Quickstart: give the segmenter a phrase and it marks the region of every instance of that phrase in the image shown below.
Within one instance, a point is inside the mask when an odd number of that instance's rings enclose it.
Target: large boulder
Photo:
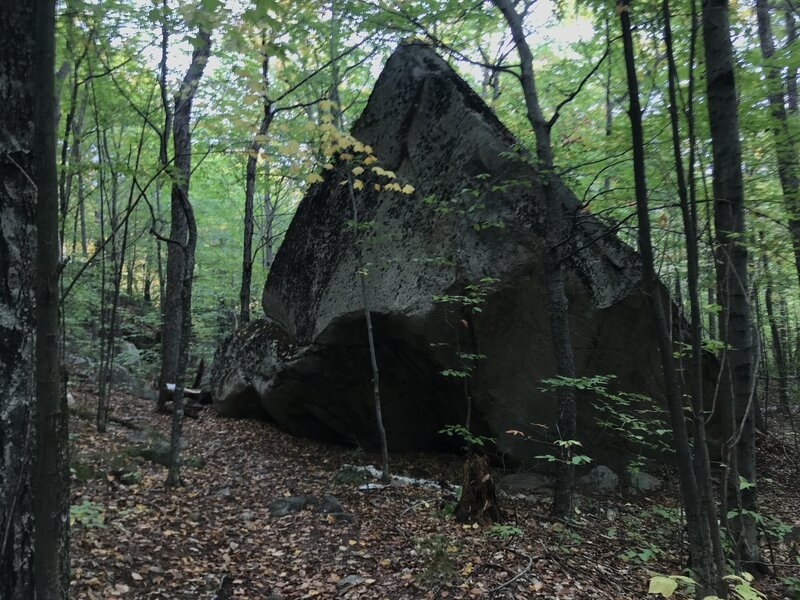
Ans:
[[[369,225],[354,228],[344,162],[325,172],[323,182],[313,185],[300,205],[273,264],[262,298],[268,327],[255,360],[264,381],[253,385],[260,408],[294,434],[325,436],[370,445],[376,438],[370,365],[357,253],[361,252],[374,325],[384,418],[390,446],[398,450],[429,447],[443,441],[442,426],[464,422],[470,397],[472,430],[497,438],[500,451],[524,455],[542,452],[521,436],[505,435],[511,429],[540,436],[557,421],[558,407],[554,394],[543,389],[542,380],[555,375],[544,274],[545,205],[537,169],[509,132],[473,90],[432,49],[418,42],[401,45],[388,61],[351,135],[373,148],[379,167],[396,172],[398,182],[415,187],[412,196],[373,188],[382,177],[367,178],[357,198],[360,221]],[[663,399],[658,350],[641,278],[637,254],[584,208],[558,179],[553,184],[563,206],[567,290],[577,371],[581,375],[614,374],[617,388]],[[591,399],[584,398],[580,407],[579,431],[589,454],[600,450]],[[255,406],[255,397],[227,395],[217,401],[226,413],[241,412],[232,405]],[[276,340],[291,350],[279,356],[270,346]],[[606,454],[619,455],[617,439],[600,435],[614,449]]]

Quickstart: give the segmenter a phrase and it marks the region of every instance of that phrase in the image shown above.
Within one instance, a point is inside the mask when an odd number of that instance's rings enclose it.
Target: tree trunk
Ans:
[[[797,83],[798,69],[793,63],[788,67],[786,78],[787,104],[790,114],[797,114],[798,110],[798,87]],[[792,48],[797,37],[796,20],[796,8],[791,0],[787,0],[785,13],[786,35],[786,49]]]
[[[171,228],[168,249],[166,276],[166,291],[162,316],[162,359],[159,386],[158,409],[162,411],[167,398],[166,384],[175,384],[180,387],[186,367],[191,330],[191,300],[195,250],[197,233],[193,210],[189,200],[189,185],[191,169],[191,131],[190,127],[192,102],[205,68],[210,51],[211,37],[209,32],[201,30],[198,34],[198,43],[193,52],[191,62],[176,97],[173,121],[174,166],[176,172],[171,195]]]
[[[69,577],[68,511],[69,507],[68,414],[66,396],[62,374],[59,298],[60,258],[59,213],[56,165],[56,126],[54,110],[55,0],[37,0],[34,5],[36,39],[34,49],[35,131],[34,136],[35,159],[34,168],[37,191],[36,338],[36,454],[34,474],[34,512],[36,518],[34,548],[35,598],[39,600],[56,600],[69,597]]]
[[[633,161],[639,241],[639,250],[642,262],[642,287],[650,292],[650,305],[659,345],[666,391],[667,407],[673,432],[682,497],[687,520],[689,541],[693,567],[697,573],[696,598],[703,598],[714,593],[724,593],[724,585],[721,579],[722,574],[717,571],[712,537],[709,522],[715,515],[705,515],[705,506],[696,479],[694,463],[683,413],[683,405],[678,376],[674,360],[671,333],[663,303],[664,292],[656,274],[652,246],[647,187],[645,172],[644,137],[630,21],[630,4],[623,0],[617,3],[617,11],[620,17],[630,106],[629,110],[633,147]]]
[[[749,298],[748,249],[746,244],[744,200],[733,52],[729,28],[727,0],[703,0],[703,26],[706,69],[707,101],[713,157],[714,220],[716,244],[716,265],[719,302],[722,307],[719,326],[723,341],[727,344],[722,376],[722,406],[728,408],[722,417],[729,429],[726,435],[729,454],[727,462],[731,467],[729,496],[737,500],[739,516],[730,521],[737,555],[746,566],[760,565],[756,522],[742,511],[757,512],[755,485],[740,491],[737,475],[754,484],[756,479],[755,435],[752,321]]]
[[[258,160],[258,157],[263,145],[273,117],[273,113],[265,91],[262,119],[255,139],[252,143],[246,167],[245,204],[242,274],[240,292],[240,324],[248,323],[250,319],[250,312],[251,290],[253,263],[253,253],[252,249],[254,225],[254,199]],[[269,57],[265,51],[262,62],[262,79],[266,90],[268,83],[268,77]],[[267,43],[262,39],[265,48]]]
[[[263,212],[262,244],[262,262],[265,272],[270,269],[274,259],[274,252],[273,227],[277,205],[277,199],[273,203],[270,187],[270,167],[269,160],[266,160],[264,170],[264,177],[265,181],[264,188],[262,214]]]
[[[167,391],[172,400],[172,426],[170,440],[170,446],[168,474],[164,485],[169,488],[181,486],[181,481],[180,477],[181,461],[180,450],[184,412],[183,388],[171,386]]]
[[[789,216],[788,220],[794,254],[796,273],[800,285],[800,177],[796,143],[788,123],[781,70],[781,66],[775,63],[774,55],[775,49],[769,14],[770,8],[767,0],[756,0],[756,6],[759,40],[764,67],[769,105],[771,110],[773,141],[777,162],[779,179],[783,194],[785,206]]]
[[[0,213],[3,219],[0,232],[0,334],[0,436],[0,527],[0,598],[11,600],[28,600],[34,596],[33,557],[33,511],[34,493],[32,471],[35,452],[35,383],[33,375],[34,331],[35,327],[33,267],[36,253],[35,205],[36,197],[33,185],[33,131],[30,127],[33,117],[33,101],[37,94],[31,76],[33,53],[33,6],[24,0],[10,0],[0,4],[0,94],[4,107],[0,115],[0,181]]]
[[[67,509],[68,505],[67,432],[65,397],[61,378],[58,297],[59,257],[54,95],[54,3],[46,0],[34,2],[11,0],[0,4],[0,95],[4,109],[0,115],[0,214],[0,315],[0,426],[0,587],[0,598],[7,600],[57,600],[68,597]]]
[[[673,48],[669,0],[662,0],[665,44],[668,63],[668,83],[669,109],[676,177],[684,229],[684,237],[687,254],[687,291],[690,307],[691,368],[690,373],[691,404],[694,435],[694,472],[713,547],[715,566],[717,574],[725,573],[725,559],[721,541],[712,478],[711,466],[707,443],[705,406],[703,393],[704,355],[699,283],[700,267],[699,258],[696,193],[693,184],[688,186],[684,169],[677,100],[678,74]],[[692,2],[692,28],[686,114],[689,128],[689,142],[691,148],[695,139],[693,106],[694,94],[694,61],[696,22],[696,5]],[[694,155],[690,152],[689,177],[694,178]],[[724,593],[724,589],[720,588],[718,593]]]
[[[554,166],[551,141],[551,128],[553,123],[545,120],[538,99],[533,68],[533,58],[524,34],[522,20],[510,0],[493,0],[494,5],[502,12],[510,28],[521,61],[521,73],[520,80],[526,105],[527,116],[536,138],[536,149],[540,180],[531,182],[533,192],[539,187],[545,196],[547,221],[545,268],[551,336],[556,363],[556,375],[570,378],[575,378],[574,357],[568,317],[568,302],[565,290],[563,264],[560,254],[564,228],[562,223],[564,214],[558,188],[553,176]],[[552,512],[561,517],[572,518],[574,510],[574,465],[568,460],[569,448],[561,448],[561,459],[557,464],[557,475]],[[560,385],[557,390],[559,405],[559,416],[556,428],[558,439],[567,441],[575,439],[577,414],[574,388]]]
[[[455,509],[455,519],[461,523],[477,523],[481,525],[487,525],[498,522],[503,518],[498,502],[495,482],[487,457],[472,454],[465,462],[463,466],[462,488],[461,495]]]

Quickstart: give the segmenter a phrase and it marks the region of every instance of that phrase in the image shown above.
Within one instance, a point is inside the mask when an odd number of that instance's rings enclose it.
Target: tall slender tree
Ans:
[[[716,271],[719,302],[722,308],[719,325],[722,339],[726,344],[722,371],[723,415],[730,477],[728,483],[730,499],[738,516],[729,521],[737,558],[748,567],[757,567],[760,563],[756,521],[750,516],[756,513],[755,397],[753,323],[751,315],[742,164],[734,59],[727,0],[702,0],[702,15],[706,69],[707,105],[712,146],[713,190]],[[741,486],[739,476],[751,485]]]
[[[162,351],[161,371],[159,383],[159,409],[163,407],[169,396],[166,384],[181,385],[186,369],[191,331],[191,305],[197,229],[193,208],[189,199],[189,187],[191,172],[191,111],[192,103],[205,68],[211,50],[211,33],[200,28],[189,66],[176,96],[172,124],[175,169],[171,197],[171,226],[168,248],[165,300],[162,317],[161,347]]]
[[[725,588],[718,567],[714,549],[717,545],[712,538],[711,520],[717,518],[714,511],[708,516],[709,504],[703,500],[684,416],[681,390],[673,354],[673,346],[670,325],[664,306],[665,291],[656,274],[651,231],[645,163],[644,133],[630,17],[630,4],[628,0],[618,0],[617,7],[621,26],[629,103],[629,115],[633,148],[633,162],[639,249],[642,265],[642,287],[649,292],[651,312],[658,342],[666,391],[667,408],[673,433],[673,443],[678,461],[678,471],[683,503],[686,514],[693,567],[697,573],[696,598],[703,598],[714,593],[725,595]]]
[[[556,362],[557,375],[569,378],[575,378],[574,356],[568,316],[568,302],[565,289],[563,261],[561,255],[565,216],[554,176],[554,164],[551,137],[551,130],[558,113],[549,120],[545,118],[538,99],[533,66],[533,57],[525,36],[522,18],[510,0],[493,0],[494,5],[501,11],[508,24],[520,58],[520,82],[525,101],[527,118],[536,138],[536,150],[539,181],[532,181],[530,186],[541,191],[546,203],[547,232],[546,239],[545,268],[551,336]],[[559,516],[572,517],[574,509],[574,466],[565,456],[558,463],[556,488],[552,510]],[[556,425],[558,437],[563,440],[575,440],[577,413],[574,388],[567,386],[559,386],[557,391],[559,404],[559,417]]]
[[[770,8],[767,0],[756,0],[756,10],[759,40],[765,74],[765,79],[772,120],[773,143],[777,161],[778,175],[786,207],[798,281],[800,284],[800,164],[797,151],[797,142],[791,131],[786,108],[786,96],[781,66],[776,63],[775,47],[770,16]]]
[[[269,71],[269,59],[266,36],[262,36],[262,52],[261,75],[264,88],[263,102],[263,111],[257,134],[251,146],[246,165],[244,229],[242,272],[240,292],[240,321],[243,325],[250,320],[250,312],[252,273],[254,260],[253,255],[254,211],[254,198],[256,185],[258,158],[266,139],[274,114],[267,92]],[[265,203],[269,204],[269,199],[265,197]]]

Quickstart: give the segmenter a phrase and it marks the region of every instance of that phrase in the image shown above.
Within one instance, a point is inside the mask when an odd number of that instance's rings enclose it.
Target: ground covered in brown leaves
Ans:
[[[86,416],[97,400],[91,394],[74,391],[78,415],[71,422],[73,479],[72,596],[79,599],[211,599],[224,574],[232,577],[234,597],[254,599],[345,598],[381,599],[486,598],[601,598],[619,600],[645,598],[651,573],[679,573],[684,551],[676,488],[670,483],[653,496],[621,491],[610,496],[581,496],[579,521],[571,526],[545,518],[550,500],[548,494],[503,498],[507,522],[487,529],[458,524],[451,515],[455,497],[451,487],[392,486],[362,492],[361,478],[341,466],[376,464],[376,455],[295,438],[266,423],[220,419],[208,408],[186,423],[182,488],[164,489],[165,471],[145,450],[150,440],[169,435],[170,417],[153,413],[151,403],[128,396],[114,397],[112,411],[116,420],[102,436]],[[763,513],[790,525],[800,523],[796,462],[792,446],[777,439],[763,444],[761,460],[766,481],[762,495]],[[781,579],[799,575],[796,541],[776,531],[766,550],[766,558],[781,565],[756,585],[770,598],[796,598]],[[439,482],[457,483],[462,458],[442,455],[393,456],[394,472]],[[268,505],[277,498],[307,494],[335,496],[353,520],[338,520],[309,508],[283,517],[271,517]]]

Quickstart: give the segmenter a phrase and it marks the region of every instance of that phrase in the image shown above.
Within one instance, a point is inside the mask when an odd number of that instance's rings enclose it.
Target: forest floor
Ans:
[[[663,489],[650,495],[621,490],[606,496],[581,495],[578,521],[570,526],[547,518],[549,494],[501,498],[508,521],[487,529],[460,524],[451,517],[454,495],[447,486],[430,488],[408,485],[361,491],[352,471],[342,471],[342,466],[378,464],[376,455],[292,437],[267,423],[219,419],[209,407],[184,424],[185,453],[191,466],[182,468],[183,487],[164,489],[166,469],[130,450],[169,435],[171,416],[154,414],[151,403],[125,394],[112,399],[112,415],[127,425],[112,421],[107,434],[98,434],[88,416],[96,407],[96,396],[73,389],[75,405],[71,422],[72,504],[72,597],[79,599],[211,599],[224,574],[232,577],[234,598],[260,599],[338,598],[385,599],[484,598],[645,599],[651,574],[679,574],[685,546],[676,504],[679,493],[666,472],[658,474],[667,481]],[[762,480],[760,496],[762,514],[800,529],[800,489],[792,447],[781,434],[773,434],[759,446]],[[765,543],[765,557],[780,566],[755,583],[768,599],[799,598],[800,591],[787,589],[785,577],[800,577],[797,542],[791,535]],[[458,484],[462,458],[453,455],[419,454],[392,456],[394,473]],[[309,509],[281,517],[271,516],[268,506],[275,499],[305,494],[332,494],[354,518],[342,521]]]

